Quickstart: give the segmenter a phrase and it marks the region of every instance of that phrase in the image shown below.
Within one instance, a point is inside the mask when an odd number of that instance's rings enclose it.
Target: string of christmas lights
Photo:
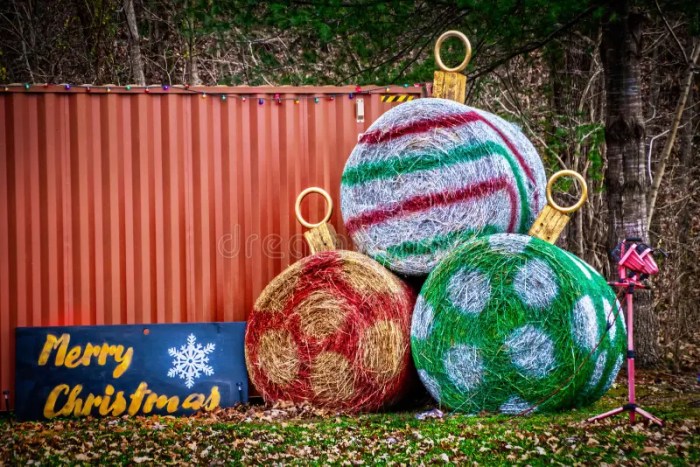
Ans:
[[[29,83],[14,83],[10,84],[0,85],[5,93],[13,92],[17,89],[23,89],[27,92],[37,91],[42,92],[50,92],[57,91],[70,92],[75,89],[82,89],[87,93],[111,93],[112,91],[141,92],[148,94],[157,94],[161,95],[173,89],[182,92],[198,95],[202,98],[217,97],[223,101],[230,99],[238,99],[244,102],[250,99],[256,99],[259,105],[263,105],[268,101],[281,105],[285,101],[292,101],[297,105],[303,100],[312,100],[317,104],[323,99],[333,102],[337,97],[345,96],[352,100],[357,96],[391,92],[392,88],[402,87],[406,89],[412,86],[406,83],[401,86],[393,85],[365,87],[356,84],[354,91],[346,92],[298,94],[291,97],[284,96],[279,92],[264,92],[245,94],[234,92],[196,89],[187,84],[172,87],[168,84],[156,85],[127,85],[123,86],[109,85],[99,85],[85,84],[77,85],[65,83],[60,84],[46,83],[41,84]],[[421,88],[425,87],[430,91],[432,83],[413,83],[413,88]],[[259,94],[272,94],[272,97],[260,97]]]

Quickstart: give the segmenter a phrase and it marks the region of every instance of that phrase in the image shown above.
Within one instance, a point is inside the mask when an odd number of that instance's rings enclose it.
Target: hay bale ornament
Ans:
[[[378,410],[398,401],[408,388],[412,368],[410,350],[410,320],[416,296],[408,286],[371,258],[352,251],[335,250],[335,232],[326,222],[332,213],[332,201],[326,192],[317,188],[306,189],[298,198],[296,206],[297,219],[310,230],[305,236],[313,254],[291,265],[268,284],[256,302],[248,323],[245,340],[245,354],[251,381],[267,402],[290,401],[334,410],[354,412]],[[324,221],[311,225],[301,217],[300,208],[301,199],[310,192],[319,192],[326,198],[328,208]]]
[[[600,398],[614,381],[623,361],[626,337],[620,305],[604,278],[581,259],[539,238],[517,234],[494,234],[469,240],[441,262],[429,276],[421,291],[415,308],[412,326],[412,352],[420,378],[433,397],[442,404],[452,409],[472,413],[484,410],[508,413],[528,412],[533,410],[550,411],[586,405]],[[547,198],[552,206],[550,187],[557,175],[548,184]]]
[[[516,126],[490,113],[447,99],[430,98],[411,101],[391,109],[376,120],[361,137],[346,163],[341,182],[341,205],[344,223],[358,250],[372,257],[395,272],[407,275],[426,276],[448,252],[463,241],[477,234],[505,232],[525,234],[544,204],[545,173],[541,160],[532,144]],[[443,95],[454,97],[458,93],[444,91]],[[458,73],[439,72],[446,76]]]

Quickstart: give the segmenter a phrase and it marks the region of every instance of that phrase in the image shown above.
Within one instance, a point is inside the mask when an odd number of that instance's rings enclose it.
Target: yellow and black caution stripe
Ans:
[[[390,103],[395,102],[405,102],[413,100],[415,96],[410,94],[382,94],[381,97],[381,101]]]

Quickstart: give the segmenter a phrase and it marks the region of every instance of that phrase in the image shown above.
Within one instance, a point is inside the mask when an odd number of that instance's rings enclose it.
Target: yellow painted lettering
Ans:
[[[82,357],[81,362],[83,366],[89,366],[93,357],[99,357],[101,349],[101,346],[96,346],[90,343],[86,344],[84,353]]]
[[[167,408],[166,409],[168,413],[173,413],[177,411],[179,404],[179,397],[175,396],[171,396],[168,400]]]
[[[132,363],[134,351],[132,347],[125,348],[123,345],[112,345],[105,343],[98,345],[87,343],[84,349],[79,344],[69,349],[70,335],[66,333],[58,337],[52,334],[47,334],[45,343],[43,347],[37,363],[41,366],[47,365],[55,349],[55,366],[64,366],[71,369],[81,366],[89,366],[95,357],[99,366],[105,366],[109,357],[113,357],[116,364],[112,374],[114,378],[118,378],[124,374],[128,369]]]
[[[74,415],[76,416],[80,415],[87,416],[91,415],[94,409],[98,409],[99,414],[102,416],[110,415],[117,416],[121,415],[126,409],[126,401],[123,395],[123,391],[117,392],[110,406],[110,402],[111,396],[114,395],[114,387],[110,385],[107,385],[103,396],[97,396],[90,393],[82,404],[82,410],[79,410],[79,401],[76,401],[76,408],[74,408]]]
[[[124,346],[118,346],[119,352],[114,354],[115,361],[118,363],[113,372],[113,377],[118,378],[128,369],[132,361],[133,355],[133,347],[128,347],[124,353]]]
[[[114,393],[114,387],[109,384],[105,387],[104,396],[100,405],[99,412],[102,416],[106,415],[107,410],[108,410],[111,399],[111,397]]]
[[[213,410],[219,406],[220,401],[221,397],[217,386],[213,386],[211,392],[209,396],[204,403],[204,409],[208,411]]]
[[[167,412],[172,413],[176,411],[179,404],[179,399],[176,395],[169,398],[164,395],[160,395],[160,396],[155,393],[151,393],[147,398],[143,406],[143,410],[142,410],[144,414],[150,413],[154,408],[161,409],[167,406]]]
[[[204,402],[205,402],[205,398],[204,394],[198,393],[194,393],[196,394],[191,394],[187,396],[183,402],[182,408],[185,409],[199,410]]]
[[[79,415],[85,416],[89,416],[91,413],[94,407],[98,407],[102,402],[102,396],[96,396],[91,393],[89,393],[84,402],[82,411]]]
[[[130,395],[131,401],[129,405],[128,413],[133,416],[138,413],[142,402],[145,395],[151,392],[148,388],[147,382],[141,382],[134,393]]]
[[[50,419],[56,417],[58,414],[55,409],[56,403],[58,398],[61,393],[65,393],[67,395],[69,392],[69,386],[66,384],[59,384],[51,391],[45,403],[43,414],[45,418]]]
[[[38,361],[38,365],[42,366],[46,365],[53,350],[58,350],[56,354],[56,360],[55,362],[56,366],[61,366],[63,363],[68,345],[70,341],[70,334],[65,333],[59,338],[52,334],[47,334],[45,343],[44,345]]]
[[[113,415],[119,415],[124,412],[126,405],[126,401],[123,396],[123,391],[119,391],[111,405],[110,403],[111,399],[115,392],[115,388],[111,385],[108,384],[105,389],[105,395],[99,409],[100,416]]]
[[[109,354],[110,348],[113,347],[106,343],[103,343],[100,350],[97,363],[99,364],[97,365],[103,366],[106,364],[107,358]]]
[[[58,415],[69,416],[74,412],[74,408],[78,406],[78,413],[82,407],[82,400],[78,397],[84,387],[78,383],[71,391],[67,401],[62,410],[58,412]]]
[[[112,356],[117,364],[113,372],[113,378],[119,378],[129,367],[133,357],[133,348],[131,347],[125,350],[124,345],[111,345],[104,343],[100,350],[98,360],[98,365],[103,366],[105,365],[109,356]]]
[[[82,400],[78,398],[78,396],[82,390],[82,385],[76,385],[71,391],[69,386],[65,384],[58,384],[51,392],[47,398],[43,411],[44,417],[48,419],[63,415],[68,416],[72,414],[76,403],[82,405]],[[61,408],[57,411],[56,406],[58,399],[61,394],[68,395],[68,398]]]
[[[61,415],[68,416],[72,414],[74,416],[79,416],[83,407],[84,401],[75,394],[76,397],[72,397],[75,395],[71,392],[71,397],[69,397],[69,402],[71,402],[70,411],[69,413],[61,413]],[[73,391],[75,391],[75,387],[74,389]]]
[[[115,356],[116,361],[116,356],[122,354],[124,351],[124,347],[121,345],[112,345],[105,343],[103,343],[98,359],[98,364],[102,366],[106,365],[107,358],[111,356]]]
[[[81,364],[80,358],[81,352],[81,346],[74,346],[70,350],[65,358],[64,364],[66,368],[71,368],[69,369],[75,368]]]
[[[100,412],[102,415],[106,415],[110,414],[113,416],[118,416],[122,414],[126,409],[126,399],[124,398],[123,391],[118,391],[115,396],[114,400],[111,406],[107,408],[105,413],[103,414],[101,408]]]

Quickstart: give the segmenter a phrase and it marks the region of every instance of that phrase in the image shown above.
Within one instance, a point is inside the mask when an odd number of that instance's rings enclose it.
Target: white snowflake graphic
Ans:
[[[194,385],[195,379],[199,378],[201,374],[210,375],[214,375],[214,370],[209,364],[209,358],[206,356],[215,350],[215,344],[209,343],[205,346],[196,342],[196,338],[194,334],[190,334],[187,339],[187,345],[182,345],[179,350],[175,347],[168,349],[168,354],[174,358],[172,363],[173,367],[168,372],[168,377],[178,377],[185,380],[185,384],[189,389]]]

